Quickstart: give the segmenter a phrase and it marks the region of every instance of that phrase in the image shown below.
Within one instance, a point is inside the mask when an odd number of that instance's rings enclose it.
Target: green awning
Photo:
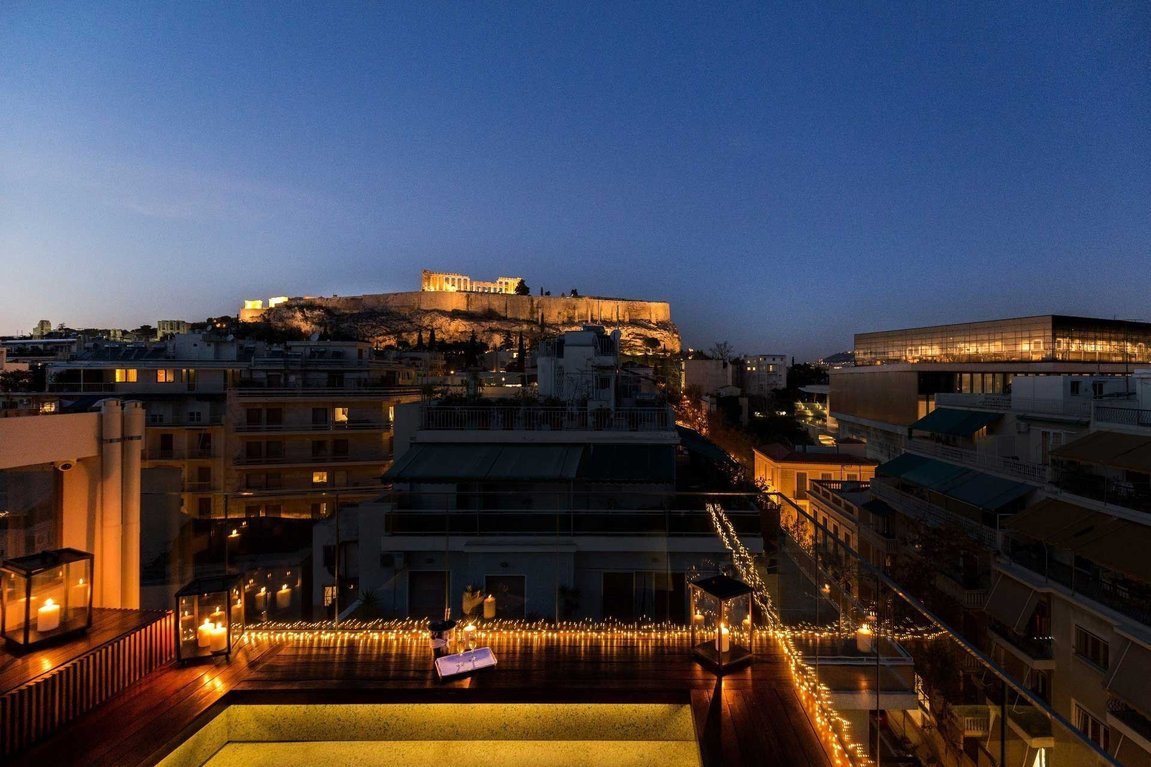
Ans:
[[[981,429],[1003,417],[1001,413],[943,408],[938,408],[909,426],[910,430],[957,436],[970,437]]]
[[[978,508],[989,510],[997,510],[1033,491],[1033,486],[986,474],[945,462],[910,454],[904,454],[876,468],[878,475],[896,478],[938,493]]]
[[[577,476],[583,450],[582,446],[540,444],[536,445],[491,445],[423,444],[412,446],[383,476],[384,482],[439,482],[571,480]]]

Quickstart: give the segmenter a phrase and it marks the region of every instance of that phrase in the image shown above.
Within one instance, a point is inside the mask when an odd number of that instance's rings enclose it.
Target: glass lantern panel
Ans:
[[[28,604],[26,598],[26,591],[27,581],[25,577],[15,572],[4,572],[3,577],[4,633],[4,639],[23,644],[25,640],[24,632],[28,616],[27,612]]]
[[[29,643],[60,634],[69,628],[65,607],[67,599],[66,565],[59,565],[31,575],[32,596],[28,609],[28,620],[30,624]]]
[[[242,632],[245,621],[245,606],[244,593],[240,586],[236,585],[231,588],[229,599],[230,609],[229,607],[230,627],[231,635],[233,639]]]
[[[91,587],[91,562],[88,558],[64,564],[64,596],[63,600],[64,610],[69,628],[81,628],[86,626],[90,623]]]

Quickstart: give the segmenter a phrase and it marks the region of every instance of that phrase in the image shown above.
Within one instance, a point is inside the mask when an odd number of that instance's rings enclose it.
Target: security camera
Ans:
[[[76,464],[76,459],[69,459],[65,460],[54,462],[54,466],[58,471],[65,472],[72,470]]]

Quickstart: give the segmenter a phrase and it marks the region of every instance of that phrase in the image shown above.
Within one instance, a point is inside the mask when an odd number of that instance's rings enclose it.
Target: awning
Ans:
[[[904,454],[876,468],[877,474],[896,478],[939,493],[977,508],[995,511],[1034,491],[1034,486],[986,474],[949,463],[910,454]]]
[[[621,482],[670,483],[675,481],[675,446],[669,445],[589,444],[583,450],[583,456],[578,468],[578,478],[593,482]]]
[[[1058,459],[1071,460],[1129,470],[1144,473],[1151,473],[1151,437],[1107,431],[1095,431],[1052,451],[1052,457]]]
[[[533,445],[486,445],[425,444],[412,446],[382,477],[385,482],[531,481],[550,480],[570,480],[576,478],[583,450],[582,446],[537,444]]]
[[[1001,572],[989,595],[984,609],[987,614],[1018,633],[1022,633],[1034,611],[1039,599],[1039,593]]]
[[[1151,686],[1147,685],[1151,677],[1151,651],[1137,643],[1127,639],[1118,657],[1118,662],[1106,684],[1107,691],[1117,696],[1133,707],[1143,712],[1151,711]]]
[[[1055,548],[1070,551],[1099,565],[1142,580],[1151,580],[1151,526],[1119,518],[1056,499],[1046,499],[1010,518],[1005,525],[1006,529],[1020,532]]]
[[[965,476],[957,480],[955,484],[941,491],[949,496],[978,508],[993,510],[998,509],[1032,492],[1035,488],[1025,484],[977,472],[969,472],[969,476]]]
[[[1002,418],[1001,413],[943,408],[938,408],[909,426],[911,430],[956,436],[970,437],[981,429]]]

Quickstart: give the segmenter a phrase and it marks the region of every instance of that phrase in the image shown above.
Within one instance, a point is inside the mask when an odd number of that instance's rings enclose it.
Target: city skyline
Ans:
[[[1145,281],[1137,279],[1151,244],[1151,141],[1144,128],[1151,120],[1151,13],[1144,5],[1080,8],[979,7],[891,12],[844,7],[800,10],[663,8],[461,8],[449,6],[284,9],[251,5],[156,8],[28,4],[0,12],[0,45],[13,63],[0,77],[5,145],[0,152],[0,257],[16,268],[0,318],[0,334],[27,333],[41,318],[76,326],[126,326],[235,313],[243,299],[281,295],[348,295],[418,289],[420,268],[525,276],[532,288],[669,301],[686,347],[730,340],[740,353],[779,352],[807,360],[850,348],[854,332],[1051,313],[1146,320]]]

